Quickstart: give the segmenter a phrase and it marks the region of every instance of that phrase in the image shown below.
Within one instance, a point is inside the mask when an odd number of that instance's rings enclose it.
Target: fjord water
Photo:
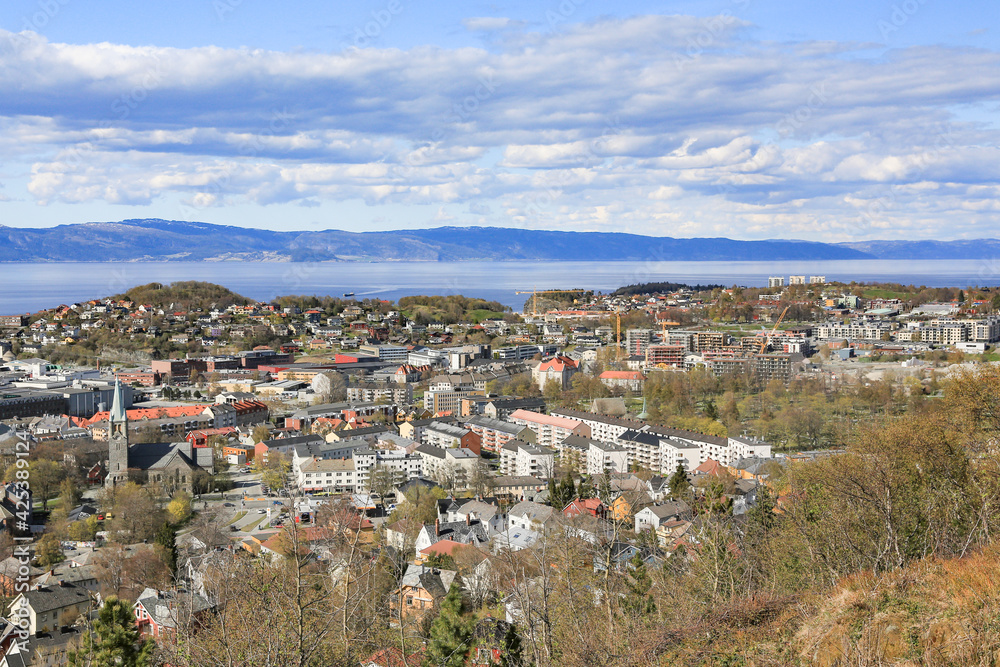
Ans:
[[[461,294],[495,300],[519,310],[528,297],[514,293],[518,290],[579,288],[608,292],[625,285],[653,281],[752,286],[766,286],[768,276],[825,276],[827,281],[892,282],[930,286],[1000,286],[1000,259],[986,260],[864,260],[767,262],[729,262],[707,261],[681,262],[494,262],[275,263],[235,262],[38,263],[0,263],[0,314],[24,313],[114,294],[143,283],[197,280],[220,284],[247,297],[265,300],[281,295],[328,295],[336,297],[354,291],[354,299],[377,298],[395,300],[406,295],[431,294]]]

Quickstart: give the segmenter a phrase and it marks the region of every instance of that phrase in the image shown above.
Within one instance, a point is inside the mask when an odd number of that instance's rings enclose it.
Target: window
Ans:
[[[413,604],[413,597],[411,596],[407,596],[406,599],[406,603],[408,606],[412,606]]]

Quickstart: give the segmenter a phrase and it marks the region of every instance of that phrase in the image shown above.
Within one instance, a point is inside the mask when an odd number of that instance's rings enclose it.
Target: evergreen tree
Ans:
[[[686,496],[690,486],[685,470],[682,464],[679,463],[668,481],[670,491],[672,498],[677,499]]]
[[[521,639],[513,623],[509,623],[503,641],[503,646],[500,663],[500,667],[526,667],[528,663],[523,654],[523,648]]]
[[[460,586],[454,581],[442,602],[440,613],[431,625],[430,638],[423,663],[424,667],[464,667],[472,636],[472,623],[462,614],[463,606]]]
[[[651,593],[652,581],[649,575],[644,561],[638,552],[629,562],[630,570],[629,576],[626,580],[627,593],[622,600],[622,606],[626,611],[636,615],[648,615],[656,612],[656,606]]]
[[[176,545],[176,529],[168,522],[164,522],[156,533],[155,542],[160,553],[160,556],[169,569],[172,575],[176,572],[176,558],[177,554]]]
[[[132,613],[130,604],[113,596],[108,598],[88,632],[84,635],[80,650],[69,652],[69,664],[73,667],[102,667],[106,665],[114,665],[122,667],[152,667],[155,642],[150,639],[142,641]]]

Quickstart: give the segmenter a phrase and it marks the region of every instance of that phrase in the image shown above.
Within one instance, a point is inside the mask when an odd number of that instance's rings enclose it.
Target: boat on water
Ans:
[[[355,293],[353,292],[348,292],[343,294],[343,297],[351,297],[355,295]]]

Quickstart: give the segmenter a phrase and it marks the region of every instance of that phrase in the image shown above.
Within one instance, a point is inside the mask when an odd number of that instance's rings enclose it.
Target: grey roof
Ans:
[[[464,544],[484,544],[489,542],[489,537],[482,521],[475,520],[468,523],[464,520],[449,522],[439,522],[435,524],[425,524],[423,528],[435,541],[448,540]],[[433,533],[437,527],[437,535]]]
[[[486,429],[498,431],[515,435],[519,433],[526,427],[508,422],[491,418],[483,415],[468,417],[464,422],[467,425],[471,424]]]
[[[43,613],[71,606],[78,603],[91,601],[89,591],[71,584],[44,586],[22,593],[23,597],[36,613]]]
[[[660,505],[656,505],[645,508],[661,519],[672,516],[678,516],[678,517],[690,515],[691,509],[689,505],[683,500],[675,500]]]
[[[639,442],[651,445],[659,445],[659,439],[655,434],[643,431],[638,431],[630,429],[621,434],[618,438],[618,440],[628,442]]]
[[[425,589],[435,597],[443,597],[447,594],[448,590],[459,574],[455,571],[431,568],[419,565],[409,564],[406,572],[400,581],[400,587],[407,586]]]
[[[427,444],[421,444],[413,450],[417,453],[431,456],[442,459],[446,457],[446,451],[442,448]]]
[[[144,470],[155,470],[165,468],[179,461],[189,468],[201,467],[211,469],[213,452],[211,448],[194,448],[191,443],[186,441],[174,443],[149,443],[130,446],[128,452],[128,462],[129,468]]]
[[[173,628],[177,626],[177,619],[190,613],[194,614],[211,608],[215,606],[205,597],[193,592],[158,591],[153,588],[146,588],[140,595],[134,606],[142,606],[158,625]]]
[[[529,501],[521,501],[512,507],[507,514],[510,516],[522,516],[529,520],[543,523],[549,520],[555,510],[551,506],[543,505]]]

